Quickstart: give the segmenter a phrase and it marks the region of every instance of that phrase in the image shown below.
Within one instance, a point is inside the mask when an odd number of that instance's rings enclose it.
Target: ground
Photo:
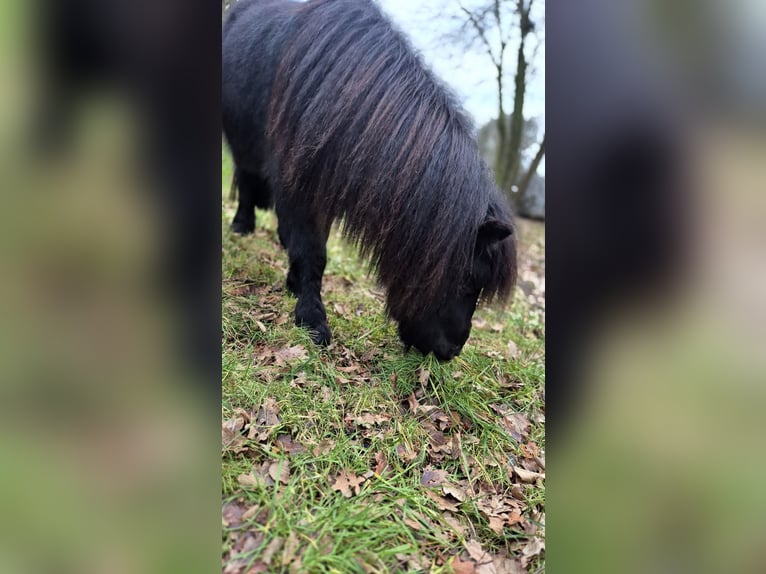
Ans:
[[[256,234],[245,238],[234,235],[227,229],[236,205],[229,200],[231,162],[223,156],[222,439],[223,569],[224,573],[286,572],[396,572],[469,573],[540,572],[544,570],[545,482],[544,393],[544,224],[520,220],[520,282],[507,308],[483,308],[476,312],[472,334],[461,355],[447,364],[402,348],[394,325],[384,314],[384,294],[352,247],[334,230],[328,246],[328,265],[322,289],[334,342],[325,350],[315,347],[305,331],[292,326],[294,298],[285,291],[286,255],[278,244],[274,214],[258,211]]]

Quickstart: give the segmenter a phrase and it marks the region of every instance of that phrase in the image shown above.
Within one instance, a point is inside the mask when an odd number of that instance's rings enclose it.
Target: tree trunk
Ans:
[[[526,173],[525,173],[518,186],[518,193],[520,198],[523,198],[528,188],[533,176],[534,176],[545,153],[545,134],[537,152]]]
[[[496,125],[497,135],[497,145],[494,164],[496,180],[499,182],[503,181],[507,167],[506,159],[507,155],[507,143],[506,116],[503,103],[503,70],[501,64],[497,71],[498,97],[498,117]]]
[[[507,153],[505,160],[506,166],[504,176],[500,183],[507,192],[518,182],[521,156],[521,149],[524,119],[523,112],[525,96],[527,63],[524,51],[525,39],[523,35],[518,48],[517,61],[517,67],[514,79],[514,105],[510,123],[510,133],[508,138]]]

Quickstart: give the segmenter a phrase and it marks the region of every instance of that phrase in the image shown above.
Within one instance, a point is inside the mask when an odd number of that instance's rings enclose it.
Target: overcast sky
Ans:
[[[378,0],[379,5],[410,38],[413,44],[423,55],[424,59],[441,78],[453,88],[475,120],[478,127],[497,116],[497,97],[495,79],[495,69],[486,53],[476,49],[468,51],[461,45],[448,46],[439,38],[453,27],[450,17],[457,9],[456,0]],[[542,39],[533,60],[530,64],[524,116],[537,118],[542,130],[544,129],[544,79],[545,67],[544,28],[538,36]],[[514,45],[505,56],[508,72],[506,93],[512,96],[513,74],[515,70],[516,49]],[[544,27],[544,0],[537,0],[533,19],[540,27]],[[463,0],[465,6],[475,5],[483,0]],[[506,110],[513,108],[510,96],[506,101]]]

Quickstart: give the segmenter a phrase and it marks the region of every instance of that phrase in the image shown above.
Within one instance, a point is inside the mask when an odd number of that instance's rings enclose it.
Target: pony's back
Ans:
[[[276,173],[272,174],[282,194],[297,203],[311,205],[319,218],[342,221],[344,231],[370,259],[388,293],[389,310],[400,317],[454,295],[456,277],[464,277],[470,270],[478,228],[491,208],[503,213],[504,199],[497,193],[490,171],[479,156],[472,123],[450,91],[425,66],[410,44],[370,0],[314,0],[298,6],[294,19],[295,32],[282,53],[274,82],[267,123],[269,148],[275,159]],[[507,292],[505,284],[496,290]]]
[[[277,66],[283,47],[290,37],[292,16],[296,3],[290,0],[240,0],[230,10],[223,26],[222,61],[222,123],[224,132],[237,165],[257,173],[262,172],[266,154],[264,136],[268,107]]]

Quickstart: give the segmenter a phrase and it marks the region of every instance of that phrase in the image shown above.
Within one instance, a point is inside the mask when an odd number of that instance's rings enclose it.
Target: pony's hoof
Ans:
[[[301,327],[309,331],[312,341],[316,344],[322,346],[328,345],[331,339],[331,334],[327,322],[326,314],[321,300],[304,297],[298,300],[295,312],[295,322],[296,326]]]
[[[318,327],[314,327],[310,329],[310,335],[313,342],[317,345],[322,346],[326,346],[330,344],[331,338],[331,334],[328,325],[319,325]]]
[[[244,222],[234,220],[231,225],[231,229],[233,233],[241,235],[248,235],[253,233],[255,229],[255,225],[254,222]]]

